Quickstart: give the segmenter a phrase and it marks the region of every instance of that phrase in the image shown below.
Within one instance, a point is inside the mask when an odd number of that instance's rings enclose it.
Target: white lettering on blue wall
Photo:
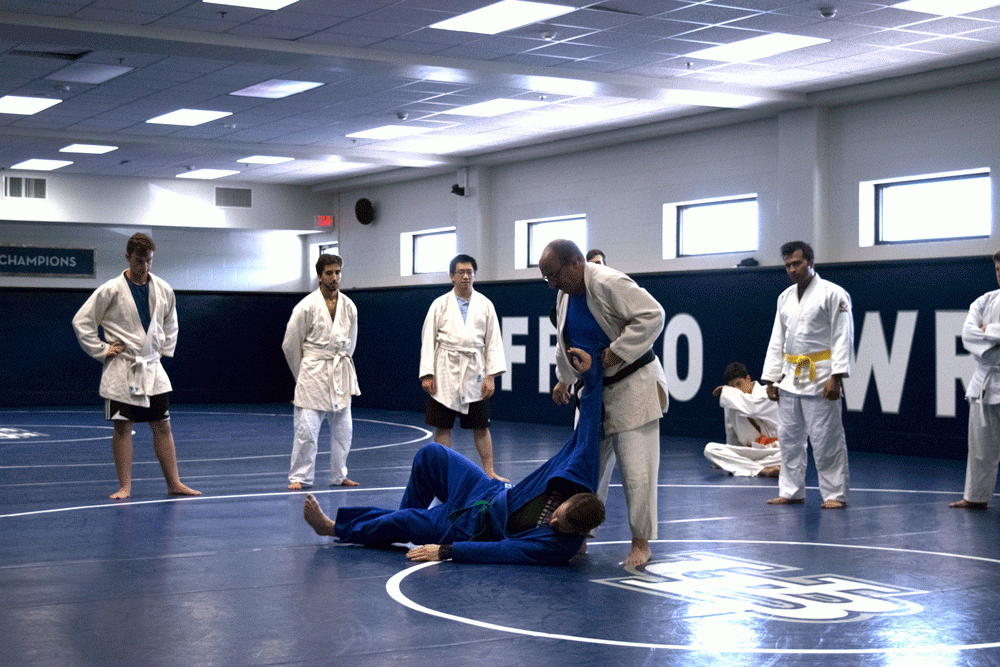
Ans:
[[[877,311],[868,311],[865,316],[850,377],[844,379],[845,397],[847,409],[853,411],[862,411],[865,403],[870,377],[874,375],[876,391],[882,413],[889,414],[898,414],[918,315],[918,311],[897,311],[891,355],[887,349],[881,314]]]

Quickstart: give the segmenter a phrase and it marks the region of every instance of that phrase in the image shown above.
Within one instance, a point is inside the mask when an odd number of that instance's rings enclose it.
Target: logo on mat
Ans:
[[[37,437],[45,437],[46,434],[29,431],[23,429],[7,427],[0,427],[0,440],[6,440],[25,439]]]
[[[899,597],[924,593],[918,590],[898,587],[834,574],[802,576],[787,576],[800,568],[745,560],[722,555],[701,552],[673,555],[664,560],[648,564],[644,571],[633,576],[594,580],[595,582],[649,594],[670,597],[698,605],[697,614],[747,613],[794,622],[817,622],[858,621],[881,615],[913,614],[924,610],[921,606]]]

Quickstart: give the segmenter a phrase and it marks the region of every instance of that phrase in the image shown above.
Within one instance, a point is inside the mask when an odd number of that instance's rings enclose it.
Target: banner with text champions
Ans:
[[[95,250],[83,248],[49,248],[25,246],[0,246],[0,276],[33,276],[87,278],[95,278]]]

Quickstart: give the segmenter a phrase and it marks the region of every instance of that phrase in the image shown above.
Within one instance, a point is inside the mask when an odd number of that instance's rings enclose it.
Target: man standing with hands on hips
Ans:
[[[779,496],[767,502],[776,505],[803,504],[805,495],[805,477],[807,465],[807,441],[811,443],[818,474],[823,509],[841,509],[846,507],[849,484],[848,454],[842,420],[842,378],[849,376],[853,353],[854,335],[850,296],[843,288],[820,277],[815,271],[813,249],[801,240],[783,244],[781,252],[786,271],[793,284],[778,296],[776,314],[762,376],[770,399],[778,402],[778,437],[781,455],[781,469],[779,477]]]

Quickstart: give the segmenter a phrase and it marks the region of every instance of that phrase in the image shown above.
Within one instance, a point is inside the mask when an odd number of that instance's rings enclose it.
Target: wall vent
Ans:
[[[252,189],[236,188],[216,187],[215,192],[215,206],[220,207],[252,208]]]
[[[4,197],[9,198],[23,198],[46,199],[47,195],[47,184],[46,179],[40,178],[31,178],[8,176],[4,176]]]

